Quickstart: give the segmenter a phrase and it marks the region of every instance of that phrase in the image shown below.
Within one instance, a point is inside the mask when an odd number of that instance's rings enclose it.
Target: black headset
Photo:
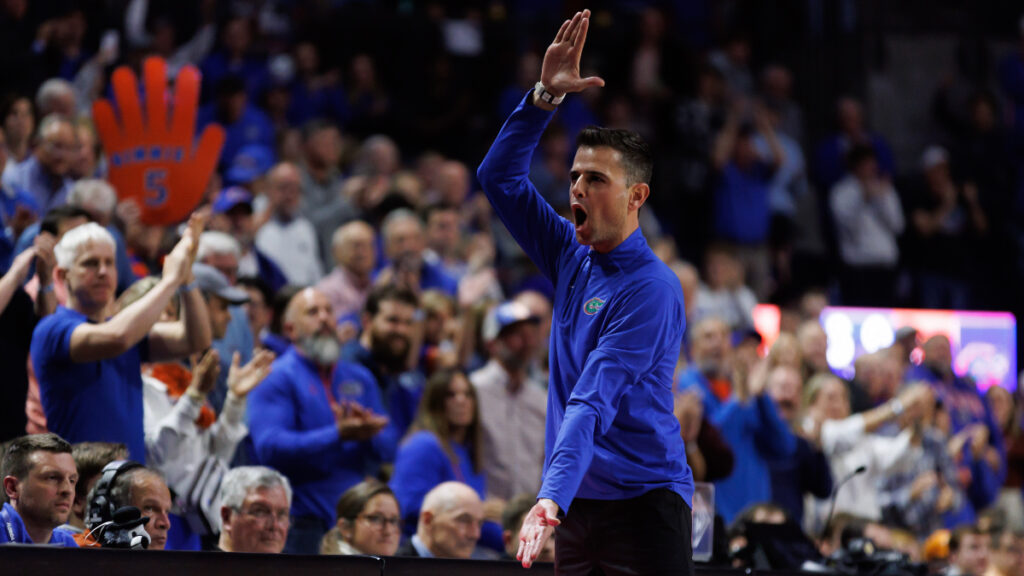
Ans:
[[[118,460],[109,463],[103,468],[100,478],[94,487],[89,500],[85,521],[86,526],[91,530],[106,522],[112,521],[117,507],[112,500],[111,493],[116,478],[122,473],[132,469],[144,467],[140,463],[129,460]]]

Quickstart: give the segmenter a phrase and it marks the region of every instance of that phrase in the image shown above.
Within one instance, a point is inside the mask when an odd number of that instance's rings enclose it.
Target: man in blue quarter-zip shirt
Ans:
[[[565,94],[604,84],[599,77],[579,78],[579,62],[589,23],[589,10],[564,23],[545,54],[540,81],[513,112],[478,170],[478,177],[497,214],[530,257],[555,285],[544,475],[538,499],[521,528],[518,558],[528,568],[557,525],[556,572],[560,574],[693,574],[690,534],[693,482],[676,418],[673,414],[672,376],[685,327],[683,296],[678,278],[653,255],[639,229],[638,212],[650,194],[651,156],[648,146],[633,132],[589,127],[580,134],[571,174],[570,202],[574,223],[559,218],[528,179],[531,156],[555,108]]]
[[[384,416],[378,385],[371,374],[360,365],[339,360],[340,349],[335,330],[335,317],[327,297],[314,288],[306,288],[292,298],[285,313],[284,330],[293,345],[274,362],[270,374],[250,395],[248,417],[249,429],[259,463],[277,470],[288,478],[294,491],[285,551],[289,553],[317,554],[322,536],[336,523],[335,504],[339,495],[368,476],[375,476],[381,463],[394,460],[399,434]]]

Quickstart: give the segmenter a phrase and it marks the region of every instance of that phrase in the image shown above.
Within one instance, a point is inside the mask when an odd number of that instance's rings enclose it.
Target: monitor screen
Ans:
[[[954,371],[960,376],[971,375],[981,392],[996,384],[1014,392],[1017,387],[1016,330],[1015,316],[1006,312],[990,312],[873,308],[827,307],[822,311],[821,322],[828,336],[827,359],[833,370],[845,378],[853,377],[855,359],[865,353],[869,353],[891,346],[900,327],[914,327],[918,332],[918,345],[934,335],[944,335],[951,341]],[[765,350],[772,345],[779,332],[780,314],[778,307],[770,305],[758,305],[754,312],[755,326],[764,339]],[[917,364],[921,359],[922,352],[918,347],[911,355],[911,360]]]

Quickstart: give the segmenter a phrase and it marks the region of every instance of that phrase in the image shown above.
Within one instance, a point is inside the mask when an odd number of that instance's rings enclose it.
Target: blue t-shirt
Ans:
[[[73,362],[70,358],[71,334],[80,325],[89,321],[85,315],[62,306],[39,323],[33,335],[30,349],[34,371],[39,383],[40,394],[49,429],[71,443],[87,441],[121,442],[127,445],[131,459],[144,463],[146,455],[144,440],[141,363],[148,360],[148,338],[144,339],[126,352],[114,358],[93,362]]]
[[[605,255],[577,243],[573,226],[547,204],[528,178],[532,154],[552,114],[528,103],[528,94],[506,123],[478,171],[478,177],[495,211],[526,253],[556,287],[549,356],[550,380],[547,414],[545,467],[539,497],[552,499],[566,514],[574,497],[605,500],[629,499],[662,487],[677,492],[690,506],[694,484],[673,407],[672,379],[685,327],[683,296],[678,278],[652,253],[639,229]]]
[[[17,511],[8,503],[4,503],[0,511],[0,545],[9,543],[22,544],[34,544],[26,529],[23,521]],[[71,533],[58,528],[53,530],[50,540],[44,544],[67,547],[78,547]]]

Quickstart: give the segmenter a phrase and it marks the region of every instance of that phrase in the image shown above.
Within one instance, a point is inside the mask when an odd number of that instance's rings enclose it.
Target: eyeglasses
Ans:
[[[379,529],[391,526],[396,528],[400,527],[401,520],[398,516],[390,517],[377,514],[373,514],[360,516],[372,526]]]
[[[252,517],[265,524],[270,520],[274,520],[279,524],[286,526],[290,526],[290,514],[288,510],[282,510],[275,512],[267,508],[259,507],[253,507],[248,510],[236,509],[238,513]]]

